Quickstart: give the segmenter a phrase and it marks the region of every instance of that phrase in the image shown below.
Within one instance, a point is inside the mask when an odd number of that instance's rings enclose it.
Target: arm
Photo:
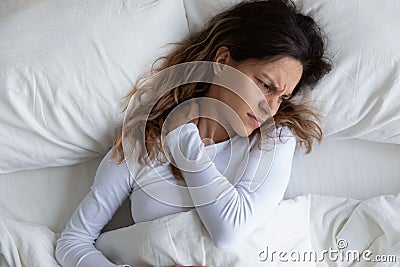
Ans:
[[[116,265],[111,262],[98,250],[94,246],[95,241],[104,227],[111,219],[113,215],[122,204],[131,191],[132,183],[130,174],[124,161],[119,165],[111,160],[111,149],[102,160],[96,172],[93,184],[90,191],[85,197],[76,209],[57,242],[55,256],[58,262],[65,267],[87,267],[92,266],[103,267],[128,266],[130,265]]]
[[[293,155],[295,150],[296,140],[287,127],[284,132],[287,137],[283,139],[284,143],[280,142],[278,137],[274,138],[275,142],[275,151],[260,153],[259,149],[253,148],[249,154],[249,160],[242,176],[236,185],[232,185],[218,170],[215,165],[204,151],[204,145],[201,140],[196,125],[192,123],[182,125],[166,135],[166,145],[178,167],[183,169],[182,173],[199,216],[217,247],[229,247],[241,240],[253,230],[262,219],[270,215],[282,199],[290,178]],[[211,194],[218,196],[216,200],[205,205],[204,196]],[[251,186],[253,179],[257,179],[259,186],[254,190]],[[205,190],[204,186],[209,186]]]

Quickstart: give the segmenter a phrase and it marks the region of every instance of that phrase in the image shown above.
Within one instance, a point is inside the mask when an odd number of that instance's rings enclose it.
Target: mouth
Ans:
[[[247,113],[247,114],[252,122],[255,126],[259,127],[263,122],[257,119],[253,114]]]

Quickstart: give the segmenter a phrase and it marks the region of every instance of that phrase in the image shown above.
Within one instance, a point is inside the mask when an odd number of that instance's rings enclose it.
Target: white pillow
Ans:
[[[166,44],[177,41],[188,35],[188,27],[182,0],[161,1],[157,0],[138,0],[132,1],[118,0],[110,1],[50,0],[38,1],[14,0],[2,2],[0,10],[0,87],[3,91],[0,95],[0,149],[0,173],[47,167],[69,165],[85,161],[105,153],[111,146],[117,128],[122,122],[121,107],[120,102],[122,97],[130,91],[138,75],[149,69],[151,63],[158,57],[166,54],[174,46]]]
[[[321,107],[324,120],[322,127],[326,138],[343,139],[357,138],[371,141],[400,144],[400,37],[398,33],[400,2],[396,0],[381,1],[369,0],[360,1],[356,0],[343,1],[337,0],[318,1],[312,0],[295,0],[299,10],[308,15],[312,16],[325,32],[328,38],[328,48],[327,55],[333,59],[333,70],[312,92],[307,98],[314,100],[316,106]],[[213,15],[230,6],[241,1],[237,0],[184,0],[190,31],[195,32]]]
[[[129,264],[133,267],[146,266],[170,266],[177,264],[185,266],[200,265],[225,267],[240,266],[278,266],[293,266],[294,262],[289,260],[286,265],[277,259],[279,251],[283,250],[289,253],[291,250],[306,251],[312,250],[309,215],[310,195],[305,195],[294,199],[282,201],[270,216],[259,222],[259,226],[247,237],[233,248],[225,249],[216,247],[200,220],[195,209],[165,216],[152,221],[144,222],[127,227],[103,233],[97,239],[95,245],[108,259],[117,264]],[[315,263],[305,262],[299,263],[294,266],[314,266]],[[271,254],[273,250],[278,251],[272,260]]]

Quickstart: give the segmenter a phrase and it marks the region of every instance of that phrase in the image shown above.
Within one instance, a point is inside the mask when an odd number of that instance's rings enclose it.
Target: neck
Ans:
[[[198,122],[198,126],[199,132],[201,138],[205,144],[205,145],[209,145],[209,144],[222,142],[228,139],[229,139],[229,135],[225,129],[217,122],[211,119],[207,118],[200,118]]]
[[[203,142],[207,145],[211,143],[218,143],[227,140],[232,137],[235,133],[226,119],[221,115],[222,113],[218,108],[218,95],[215,95],[212,84],[210,88],[204,97],[206,97],[199,102],[199,107],[200,117],[197,123],[198,128],[201,139],[205,139]],[[208,98],[214,98],[212,99],[206,99]]]

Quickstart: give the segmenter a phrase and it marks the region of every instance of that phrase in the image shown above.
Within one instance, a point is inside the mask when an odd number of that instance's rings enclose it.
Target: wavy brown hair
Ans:
[[[187,100],[204,96],[211,84],[199,82],[181,85],[166,92],[160,89],[162,85],[175,78],[168,75],[163,76],[157,83],[145,83],[151,76],[175,65],[187,62],[202,61],[212,61],[219,47],[225,46],[229,49],[232,59],[241,62],[248,60],[256,60],[268,62],[285,57],[291,57],[299,61],[303,67],[302,77],[292,93],[292,98],[283,101],[273,118],[276,126],[287,126],[292,132],[301,146],[305,145],[307,154],[312,150],[313,138],[320,143],[322,139],[322,131],[315,119],[321,123],[321,118],[316,109],[309,103],[294,101],[293,96],[298,95],[304,95],[308,90],[312,90],[321,78],[331,70],[329,59],[324,56],[325,49],[323,32],[311,17],[302,14],[297,11],[294,3],[289,0],[267,0],[265,1],[244,1],[218,14],[208,21],[199,31],[176,43],[171,43],[175,46],[168,55],[159,58],[153,63],[149,72],[141,75],[136,82],[132,90],[123,98],[125,102],[122,112],[126,111],[132,98],[136,98],[135,107],[126,114],[125,124],[119,128],[113,143],[112,157],[117,163],[121,163],[125,157],[122,142],[123,135],[131,142],[138,140],[144,140],[139,154],[141,163],[145,163],[145,157],[150,162],[159,159],[160,152],[165,155],[160,142],[161,131],[164,121],[173,108]],[[174,165],[170,164],[171,171],[177,179],[183,179],[179,170]],[[148,113],[150,103],[156,103]],[[190,72],[183,75],[191,75]],[[117,160],[118,151],[120,156]],[[255,132],[260,131],[259,127]],[[147,95],[147,99],[142,98]]]

